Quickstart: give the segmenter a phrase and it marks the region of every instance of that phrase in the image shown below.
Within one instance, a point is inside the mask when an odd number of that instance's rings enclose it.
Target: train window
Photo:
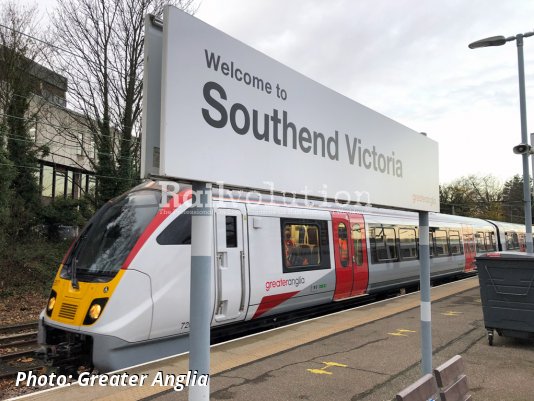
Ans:
[[[477,231],[475,234],[475,241],[477,253],[481,253],[486,252],[485,233],[481,231]]]
[[[187,245],[191,244],[191,219],[192,215],[186,211],[173,220],[158,236],[156,240],[159,245]]]
[[[237,231],[237,217],[235,216],[227,216],[225,217],[226,221],[226,248],[237,248],[238,244]]]
[[[519,249],[521,252],[525,252],[526,250],[526,238],[524,233],[519,233],[518,236]]]
[[[141,236],[158,212],[161,199],[161,191],[147,190],[140,190],[129,192],[105,204],[93,217],[76,243],[65,264],[61,274],[62,278],[71,278],[73,258],[77,259],[76,268],[77,278],[81,281],[91,282],[111,280],[122,267],[128,256]]]
[[[363,248],[362,233],[361,228],[359,224],[352,224],[352,232],[351,236],[353,245],[354,257],[354,262],[360,267],[363,263]]]
[[[436,229],[433,234],[434,234],[434,246],[435,256],[445,256],[449,255],[449,252],[447,238],[447,231],[443,230]]]
[[[396,236],[395,229],[391,227],[376,226],[371,228],[370,233],[370,237],[372,249],[372,259],[374,263],[381,263],[397,261],[398,259],[396,243]]]
[[[496,249],[496,241],[495,234],[490,231],[480,231],[475,234],[476,244],[476,252],[481,253],[495,251]]]
[[[338,249],[340,257],[340,262],[343,267],[347,267],[349,264],[349,256],[347,226],[343,223],[339,223],[337,228],[338,234]]]
[[[449,239],[450,251],[451,255],[458,255],[462,253],[462,251],[460,239],[460,235],[458,231],[450,230],[449,233]]]
[[[428,234],[428,250],[430,254],[430,257],[433,258],[434,256],[434,232],[432,227],[430,227],[430,231]]]
[[[326,221],[316,220],[288,219],[281,219],[282,245],[283,264],[284,272],[291,272],[330,268],[329,262],[330,256],[328,242],[328,227]]]
[[[505,232],[506,242],[506,250],[518,250],[520,249],[518,236],[516,232]]]
[[[485,235],[485,241],[486,251],[490,252],[492,251],[496,251],[497,249],[496,244],[496,240],[494,232],[486,232]]]
[[[399,233],[400,255],[402,260],[417,259],[418,255],[417,248],[416,236],[416,232],[415,228],[399,228]]]

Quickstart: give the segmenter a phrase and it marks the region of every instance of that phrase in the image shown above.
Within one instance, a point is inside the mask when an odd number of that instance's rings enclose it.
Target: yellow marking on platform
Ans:
[[[333,373],[325,370],[331,367],[348,367],[348,365],[343,364],[335,362],[322,362],[325,366],[319,369],[307,369],[310,373],[319,374],[323,374],[332,375]]]
[[[395,330],[397,331],[393,332],[386,333],[393,336],[401,336],[408,337],[408,335],[403,333],[416,333],[416,331],[405,329],[397,329]]]
[[[324,368],[320,368],[322,369],[308,369],[306,370],[312,373],[319,374],[333,375],[332,374],[334,373],[326,371],[325,372]]]
[[[324,363],[326,365],[325,368],[328,367],[334,366],[337,367],[347,367],[349,366],[344,364],[333,362],[321,362]]]
[[[449,311],[448,312],[442,313],[441,314],[445,316],[457,316],[463,313],[464,312]]]

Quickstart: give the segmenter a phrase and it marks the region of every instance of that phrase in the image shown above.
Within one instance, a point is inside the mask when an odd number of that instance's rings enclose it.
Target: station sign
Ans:
[[[149,63],[161,62],[161,87],[144,93],[156,93],[161,98],[152,100],[145,95],[145,108],[160,101],[159,139],[152,141],[153,149],[144,149],[144,155],[159,157],[158,174],[178,179],[225,184],[231,186],[335,200],[423,211],[439,211],[438,145],[435,141],[356,102],[314,81],[177,8],[167,6],[164,16],[161,61],[147,59],[147,71],[158,71]]]

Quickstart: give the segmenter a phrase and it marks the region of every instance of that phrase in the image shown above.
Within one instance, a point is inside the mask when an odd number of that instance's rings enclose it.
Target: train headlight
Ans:
[[[54,290],[52,290],[47,304],[46,313],[50,318],[51,316],[56,302],[57,294]]]
[[[89,317],[94,320],[97,320],[100,315],[102,308],[99,304],[93,304],[89,310]]]
[[[88,325],[92,324],[100,317],[105,306],[108,300],[108,298],[99,298],[94,300],[93,301],[88,310],[83,323],[84,325]]]

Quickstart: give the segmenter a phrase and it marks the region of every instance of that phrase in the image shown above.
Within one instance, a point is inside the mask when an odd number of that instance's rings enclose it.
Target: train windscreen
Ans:
[[[66,262],[61,274],[61,278],[72,279],[73,269],[77,280],[86,282],[97,281],[107,281],[114,277],[122,266],[126,258],[143,232],[159,210],[161,197],[161,192],[156,190],[142,190],[127,193],[107,203],[94,215],[80,236]]]

